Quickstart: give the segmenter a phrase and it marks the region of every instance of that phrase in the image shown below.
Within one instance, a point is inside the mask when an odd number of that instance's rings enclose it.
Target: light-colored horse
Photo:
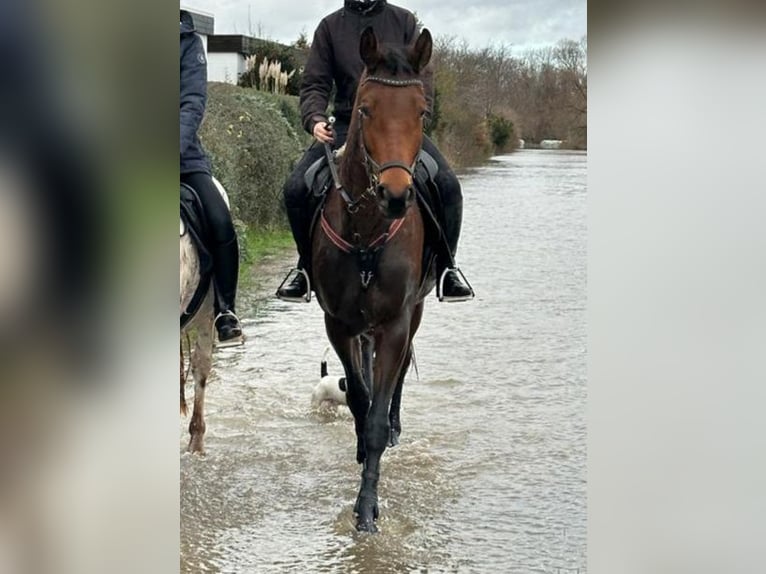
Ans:
[[[189,452],[204,453],[204,435],[206,427],[204,419],[204,401],[206,384],[211,371],[214,342],[214,284],[212,279],[206,295],[194,316],[183,329],[180,350],[180,410],[183,415],[188,414],[185,396],[185,387],[186,381],[184,359],[183,334],[189,335],[189,345],[191,373],[195,384],[195,390],[192,417],[189,425],[190,441],[188,447]],[[189,233],[184,233],[184,225],[181,220],[180,227],[180,313],[184,312],[193,298],[201,279],[199,254]],[[228,197],[221,183],[212,178],[228,205]]]

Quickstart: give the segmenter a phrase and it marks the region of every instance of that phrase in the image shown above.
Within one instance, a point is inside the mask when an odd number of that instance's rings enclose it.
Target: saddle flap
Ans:
[[[439,169],[438,164],[434,158],[425,150],[421,150],[418,165],[416,168],[417,169],[422,166],[430,180],[433,181],[438,173]]]
[[[209,287],[213,266],[212,257],[203,239],[207,234],[206,220],[201,202],[195,190],[186,184],[180,183],[180,231],[181,237],[188,234],[198,253],[200,266],[200,279],[197,289],[187,307],[180,315],[180,327],[183,328],[187,325],[202,303]]]
[[[207,220],[200,200],[195,190],[182,182],[180,185],[180,235],[189,234],[193,241],[198,251],[200,259],[201,273],[208,273],[212,268],[212,257],[204,239],[209,236]]]
[[[330,176],[330,172],[326,157],[322,156],[310,165],[304,175],[304,181],[307,189],[314,193],[317,196],[321,196],[326,190]]]

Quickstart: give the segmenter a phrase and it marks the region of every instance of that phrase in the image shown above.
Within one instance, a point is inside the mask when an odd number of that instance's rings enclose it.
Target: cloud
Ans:
[[[482,47],[492,44],[505,43],[521,49],[554,44],[562,38],[578,39],[587,32],[586,0],[476,0],[470,3],[463,0],[412,0],[408,2],[393,2],[414,11],[435,36],[454,36],[467,41],[472,47]],[[187,6],[213,13],[216,21],[216,34],[253,34],[287,43],[294,42],[303,31],[311,38],[321,18],[342,6],[342,0],[287,1],[281,0],[191,0]]]

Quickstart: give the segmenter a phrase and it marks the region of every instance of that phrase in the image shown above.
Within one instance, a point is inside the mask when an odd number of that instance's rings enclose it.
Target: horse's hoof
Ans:
[[[374,520],[368,518],[366,519],[362,519],[358,520],[356,528],[360,532],[377,533],[378,531],[377,527],[375,524]]]
[[[360,510],[362,500],[361,496],[358,496],[354,506],[353,511],[357,516],[361,516],[363,514]],[[372,511],[373,520],[377,520],[379,516],[379,508],[377,502],[374,502],[371,509]],[[360,517],[360,522],[362,521]]]
[[[390,436],[390,438],[388,446],[390,447],[394,447],[398,445],[400,441],[399,440],[400,432],[393,429],[391,429]]]
[[[193,437],[190,441],[188,446],[187,451],[192,454],[205,455],[203,439],[201,437],[197,438],[198,437]]]

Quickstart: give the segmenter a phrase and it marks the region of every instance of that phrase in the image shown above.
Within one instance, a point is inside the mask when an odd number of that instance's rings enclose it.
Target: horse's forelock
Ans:
[[[395,76],[409,76],[415,74],[411,64],[408,59],[406,52],[401,48],[394,46],[386,46],[382,51],[382,56],[375,70],[369,70],[369,72],[379,73],[383,71]]]

